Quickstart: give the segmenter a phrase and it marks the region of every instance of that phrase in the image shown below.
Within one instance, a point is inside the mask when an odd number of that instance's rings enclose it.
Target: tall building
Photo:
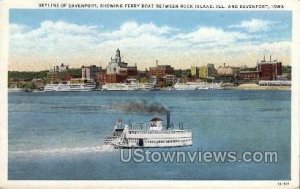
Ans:
[[[272,60],[270,55],[270,60],[268,61],[265,60],[265,58],[264,56],[264,60],[261,61],[257,63],[257,71],[261,72],[260,73],[260,79],[263,80],[277,80],[278,76],[281,76],[282,74],[282,63],[277,61],[278,60]]]
[[[97,74],[103,69],[100,67],[95,66],[97,65],[92,65],[88,66],[82,66],[82,79],[85,80],[92,80],[96,81],[97,79]]]
[[[111,60],[106,68],[106,73],[102,71],[98,73],[98,75],[97,76],[101,84],[110,83],[117,83],[124,82],[126,81],[128,77],[137,77],[138,73],[136,64],[135,66],[128,66],[128,63],[123,62],[121,56],[120,50],[118,48],[116,51],[115,58],[112,58],[111,56]]]
[[[207,69],[208,73],[208,78],[213,78],[215,75],[216,71],[214,65],[215,64],[207,64],[207,67],[208,71]]]
[[[208,77],[208,67],[206,66],[201,66],[199,69],[199,78],[203,79],[207,79]]]
[[[199,67],[193,66],[191,66],[191,76],[196,77],[198,78],[199,76]]]
[[[214,64],[208,64],[205,66],[201,66],[199,69],[199,78],[204,79],[212,79],[215,75],[216,71],[214,67]]]
[[[110,60],[109,64],[106,69],[107,70],[107,74],[121,74],[127,71],[127,63],[123,62],[122,61],[120,51],[118,48],[116,52],[115,58],[112,58],[111,56],[111,62]]]
[[[107,71],[102,69],[99,73],[98,71],[97,78],[99,79],[97,79],[102,86],[103,84],[107,83],[106,79],[107,79],[106,75],[107,76],[106,72]]]

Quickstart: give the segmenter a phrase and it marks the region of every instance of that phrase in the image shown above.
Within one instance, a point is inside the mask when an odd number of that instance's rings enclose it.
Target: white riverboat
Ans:
[[[197,90],[198,85],[190,83],[182,83],[176,82],[174,86],[172,87],[176,90]]]
[[[167,125],[163,125],[163,120],[157,117],[154,118],[147,123],[139,124],[135,125],[131,124],[124,124],[120,119],[116,124],[111,134],[105,139],[104,144],[108,145],[112,145],[116,148],[146,148],[169,147],[183,147],[192,145],[192,131],[188,129],[183,129],[183,125],[181,123],[178,129],[174,129],[170,122],[170,114],[168,114],[167,119]]]
[[[96,87],[96,85],[94,84],[85,84],[81,83],[77,84],[64,83],[61,83],[57,84],[48,84],[44,87],[44,91],[47,92],[74,92],[87,91],[91,91],[95,89]]]
[[[135,79],[128,79],[126,83],[106,83],[106,84],[102,86],[102,90],[111,91],[126,91],[143,90],[153,90],[153,85],[148,83],[144,84],[140,83]]]
[[[174,86],[173,85],[174,90],[212,90],[223,89],[222,84],[220,83],[216,83],[200,82],[193,82],[179,83],[179,81],[177,81]]]

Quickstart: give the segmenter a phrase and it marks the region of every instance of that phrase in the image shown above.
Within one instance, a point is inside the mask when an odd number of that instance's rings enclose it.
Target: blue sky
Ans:
[[[256,19],[277,21],[285,26],[286,30],[269,33],[275,37],[290,39],[291,35],[292,16],[291,11],[215,11],[177,11],[171,10],[167,11],[149,10],[137,10],[135,11],[123,10],[63,10],[49,9],[45,11],[44,9],[31,10],[25,9],[20,10],[16,9],[12,9],[10,12],[10,23],[17,23],[24,24],[31,27],[37,27],[45,20],[61,21],[60,20],[81,25],[96,25],[101,26],[107,29],[111,29],[118,28],[123,23],[127,21],[136,21],[139,23],[147,23],[152,22],[159,26],[168,25],[172,27],[181,28],[189,30],[194,28],[200,25],[205,26],[215,26],[225,28],[230,25],[237,24],[244,20]]]
[[[235,65],[254,65],[261,56],[268,53],[289,63],[289,44],[291,40],[292,14],[288,11],[217,11],[139,10],[72,10],[38,9],[34,10],[18,9],[10,9],[11,56],[10,61],[10,68],[18,70],[27,69],[43,69],[63,61],[75,67],[81,64],[97,64],[101,61],[105,66],[117,47],[123,50],[126,61],[133,64],[137,62],[143,68],[153,64],[155,59],[160,59],[165,63],[172,64],[176,67],[187,67],[209,63],[222,64],[222,62],[231,62]],[[242,60],[241,54],[247,55],[248,61]],[[76,52],[82,52],[81,56]],[[28,56],[36,53],[36,56]],[[50,46],[45,46],[46,42]],[[148,42],[142,45],[140,43]],[[248,47],[244,49],[240,47]]]

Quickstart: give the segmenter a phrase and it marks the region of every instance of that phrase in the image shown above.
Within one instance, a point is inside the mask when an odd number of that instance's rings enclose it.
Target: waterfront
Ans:
[[[284,180],[290,178],[290,107],[290,91],[278,91],[214,90],[216,91],[204,90],[200,91],[153,91],[101,92],[60,93],[9,93],[9,127],[9,152],[8,179],[41,180],[57,179],[64,180],[81,179],[85,180],[148,179],[156,179],[213,180],[217,179],[222,180],[253,180]],[[187,127],[193,129],[193,146],[179,149],[173,148],[162,149],[163,151],[186,150],[193,150],[201,148],[205,151],[213,150],[226,151],[278,151],[278,163],[139,163],[121,163],[119,151],[103,148],[102,144],[104,139],[111,131],[116,120],[122,118],[124,122],[131,121],[145,122],[150,120],[154,114],[139,111],[117,108],[116,104],[128,104],[132,102],[159,103],[168,107],[171,112],[171,122],[176,123],[182,122]],[[165,115],[157,115],[164,119]]]

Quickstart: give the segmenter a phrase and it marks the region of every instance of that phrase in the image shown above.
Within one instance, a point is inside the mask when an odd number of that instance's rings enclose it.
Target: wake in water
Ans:
[[[9,151],[9,154],[22,155],[40,155],[55,154],[59,155],[70,154],[89,153],[106,152],[112,152],[114,151],[114,147],[111,145],[101,145],[103,146],[85,147],[67,148],[66,148],[46,149],[21,151]]]

